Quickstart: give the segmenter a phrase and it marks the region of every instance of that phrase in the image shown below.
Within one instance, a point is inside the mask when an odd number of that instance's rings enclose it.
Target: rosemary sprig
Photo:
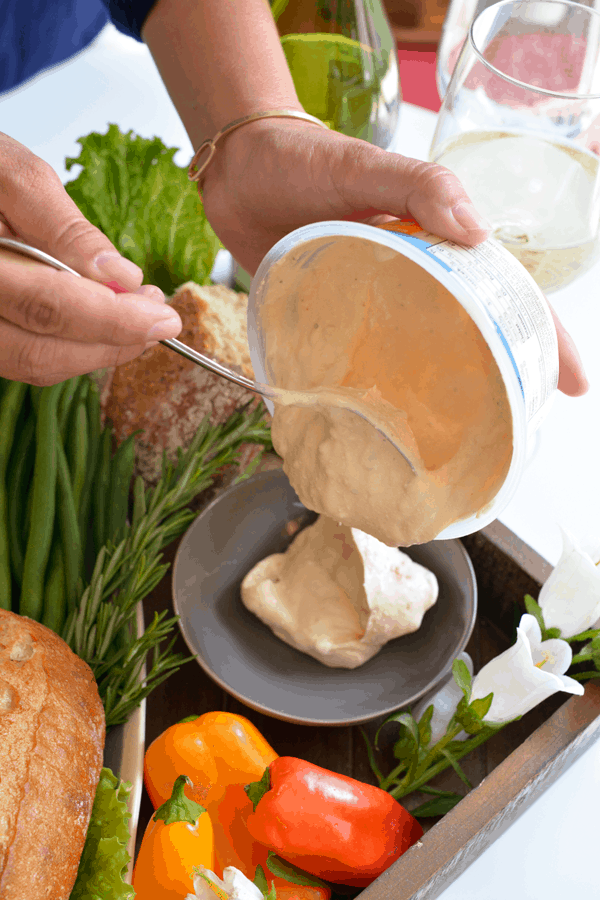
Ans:
[[[137,604],[153,590],[170,567],[162,561],[162,549],[184,532],[196,514],[187,507],[196,496],[212,485],[214,479],[224,468],[238,462],[240,446],[244,443],[256,443],[270,447],[270,428],[263,420],[264,410],[261,405],[251,410],[248,405],[236,411],[225,424],[211,427],[207,418],[203,421],[188,449],[180,452],[175,466],[163,454],[162,475],[156,487],[146,488],[141,477],[136,479],[133,492],[133,513],[118,544],[108,541],[98,555],[90,581],[87,585],[79,584],[77,608],[69,616],[62,635],[75,653],[88,663],[96,679],[105,710],[107,727],[123,723],[144,697],[189,659],[173,651],[174,637],[164,650],[160,646],[172,635],[177,617],[166,618],[166,612],[157,615],[141,637],[136,636],[135,615]],[[145,662],[148,670],[142,682],[139,676]]]

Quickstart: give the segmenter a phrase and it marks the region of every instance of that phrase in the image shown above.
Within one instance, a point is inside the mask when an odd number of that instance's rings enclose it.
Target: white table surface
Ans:
[[[159,136],[169,145],[182,148],[174,160],[181,165],[187,164],[192,154],[191,145],[146,48],[108,26],[91,47],[72,60],[0,99],[0,130],[23,143],[52,165],[65,181],[64,157],[79,155],[77,138],[92,131],[104,132],[112,122],[146,137]],[[560,395],[542,428],[539,448],[525,474],[517,494],[499,521],[553,565],[560,555],[559,522],[581,537],[600,532],[600,263],[575,284],[551,296],[552,302],[578,346],[593,387],[585,398],[571,399]],[[600,805],[600,741],[593,746],[441,896],[442,900],[547,900],[561,900],[585,893],[591,898],[600,898],[600,884],[595,863],[600,849],[600,836],[594,812]],[[395,150],[425,160],[434,128],[435,114],[405,103]]]

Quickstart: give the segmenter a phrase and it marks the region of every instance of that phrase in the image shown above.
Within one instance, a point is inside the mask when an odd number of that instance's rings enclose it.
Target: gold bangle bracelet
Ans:
[[[193,156],[188,169],[188,177],[190,181],[198,182],[212,160],[219,140],[232,131],[249,122],[271,117],[290,118],[304,120],[328,129],[327,125],[319,119],[302,111],[290,109],[277,109],[255,113],[235,120],[220,130],[212,139],[208,139],[203,142]],[[207,156],[203,163],[199,165],[200,156],[206,152]]]

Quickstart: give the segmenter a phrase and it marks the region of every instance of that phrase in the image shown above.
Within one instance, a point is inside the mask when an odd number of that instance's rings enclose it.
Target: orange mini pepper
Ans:
[[[132,882],[138,900],[180,900],[193,892],[193,868],[202,865],[212,870],[214,863],[213,827],[209,816],[203,807],[185,796],[185,786],[193,784],[187,776],[181,775],[175,781],[170,798],[156,811],[145,832],[134,869]]]
[[[423,835],[423,830],[415,818],[384,790],[332,772],[300,759],[285,757],[276,760],[268,767],[261,781],[247,786],[248,795],[253,801],[255,811],[247,820],[248,830],[255,839],[295,866],[326,881],[359,887],[367,886]]]
[[[187,795],[205,806],[213,823],[215,847],[215,873],[221,878],[225,867],[234,866],[252,881],[259,864],[267,874],[269,882],[274,881],[281,900],[328,900],[331,894],[329,888],[297,886],[269,873],[266,864],[269,850],[254,840],[248,832],[246,821],[253,808],[243,788],[250,782],[261,778],[266,768],[278,757],[274,750],[251,722],[240,715],[217,711],[188,719],[169,728],[152,743],[146,752],[144,766],[144,778],[147,791],[155,807],[167,797],[177,776],[186,771],[192,779],[195,787],[186,789]]]

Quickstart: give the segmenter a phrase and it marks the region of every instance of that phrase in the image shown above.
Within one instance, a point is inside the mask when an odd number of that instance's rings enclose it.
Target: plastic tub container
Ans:
[[[260,308],[269,288],[269,276],[273,265],[303,244],[318,238],[354,237],[386,246],[416,263],[449,291],[470,315],[490,349],[503,379],[512,416],[513,452],[509,470],[493,501],[474,515],[458,520],[438,534],[436,539],[456,538],[478,531],[497,518],[515,494],[535,441],[535,433],[548,412],[556,390],[558,378],[558,350],[555,326],[546,299],[525,268],[499,243],[490,239],[474,248],[465,247],[422,231],[413,220],[399,220],[380,228],[360,223],[339,221],[319,222],[296,230],[277,243],[263,260],[252,282],[248,311],[248,334],[251,358],[257,380],[273,383],[265,359],[265,341],[260,319]],[[310,253],[296,263],[304,267],[310,266]],[[273,405],[266,401],[272,413]]]

